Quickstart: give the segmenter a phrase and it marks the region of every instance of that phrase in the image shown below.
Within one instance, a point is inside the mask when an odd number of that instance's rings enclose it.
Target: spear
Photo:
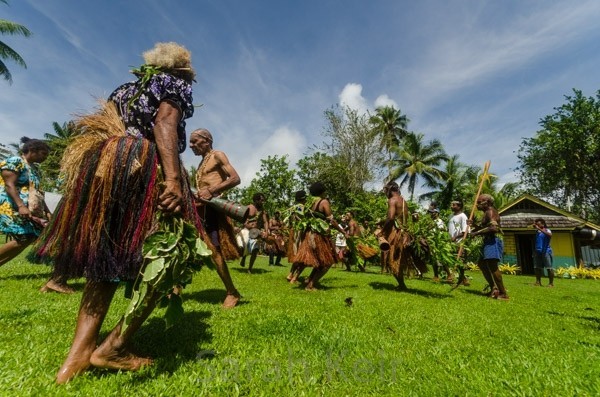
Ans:
[[[471,209],[468,225],[472,222],[474,215],[477,201],[481,193],[483,186],[484,182],[488,179],[488,173],[491,162],[489,159],[484,165],[482,174],[481,174],[479,186],[477,192],[475,196],[474,203]],[[463,231],[463,235],[459,247],[457,256],[457,260],[461,261],[461,258],[469,228],[468,227]],[[461,271],[461,276],[457,282],[456,286],[453,289],[458,287],[464,279],[464,275]]]

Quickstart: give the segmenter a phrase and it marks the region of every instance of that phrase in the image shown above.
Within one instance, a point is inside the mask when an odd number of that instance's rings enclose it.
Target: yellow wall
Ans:
[[[504,244],[504,251],[505,255],[509,255],[516,256],[516,242],[514,233],[510,232],[512,233],[508,233],[503,236]]]
[[[572,235],[570,232],[554,232],[551,241],[551,245],[553,252],[554,256],[569,257],[575,257],[574,246]]]

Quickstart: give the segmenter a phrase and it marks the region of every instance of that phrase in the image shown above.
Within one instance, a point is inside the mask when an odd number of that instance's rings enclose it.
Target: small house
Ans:
[[[596,225],[529,194],[525,194],[499,210],[501,228],[504,234],[504,254],[503,263],[518,264],[523,274],[534,274],[533,255],[535,244],[536,229],[532,226],[536,218],[543,218],[552,233],[551,245],[553,253],[553,264],[554,268],[561,267],[577,266],[579,264],[598,264],[600,260],[600,226]]]

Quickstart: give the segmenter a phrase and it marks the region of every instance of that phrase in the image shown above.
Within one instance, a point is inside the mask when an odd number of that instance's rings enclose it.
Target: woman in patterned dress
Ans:
[[[41,174],[38,165],[47,159],[49,152],[49,145],[41,140],[24,137],[20,139],[23,145],[21,151],[23,155],[10,157],[0,162],[0,230],[10,240],[0,247],[0,266],[10,261],[22,252],[37,239],[49,219],[50,213],[44,201],[34,199],[44,194],[40,189]],[[58,279],[51,279],[40,290],[44,292],[51,290],[63,293],[70,293],[74,291],[63,282]]]

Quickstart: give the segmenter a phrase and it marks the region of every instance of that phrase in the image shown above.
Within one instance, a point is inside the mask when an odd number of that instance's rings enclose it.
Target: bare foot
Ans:
[[[71,294],[75,292],[73,288],[69,287],[66,283],[60,283],[54,280],[50,279],[51,280],[48,280],[46,284],[40,288],[40,292],[56,292],[66,294]]]
[[[152,365],[153,361],[151,358],[141,357],[137,356],[123,348],[116,350],[112,349],[108,346],[102,345],[95,350],[90,359],[90,363],[96,367],[106,369],[132,371],[136,371],[145,366]]]
[[[228,309],[235,307],[241,298],[240,294],[236,291],[235,293],[228,293],[222,305],[223,308]]]
[[[88,369],[90,365],[89,358],[77,360],[71,359],[68,357],[59,370],[56,376],[56,384],[64,384],[68,382]]]

